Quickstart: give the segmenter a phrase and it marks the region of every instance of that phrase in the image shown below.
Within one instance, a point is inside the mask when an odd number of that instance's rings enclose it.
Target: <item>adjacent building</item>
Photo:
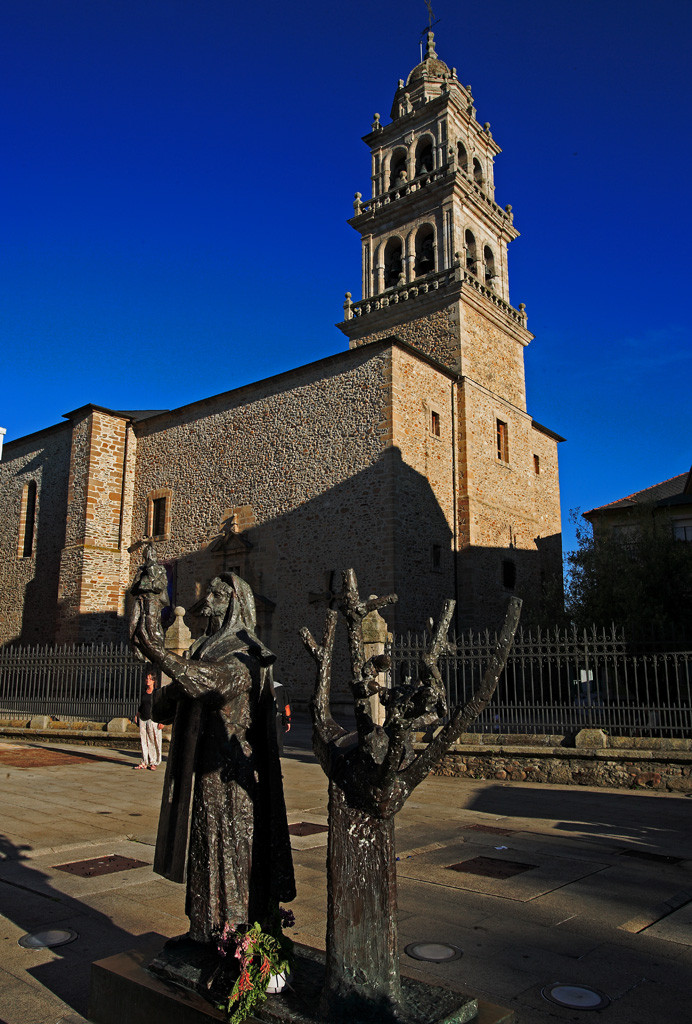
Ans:
[[[650,519],[656,528],[668,532],[674,539],[692,542],[692,470],[648,487],[622,498],[583,513],[583,517],[592,525],[595,542],[609,531],[626,539],[631,531],[637,529],[643,515]]]

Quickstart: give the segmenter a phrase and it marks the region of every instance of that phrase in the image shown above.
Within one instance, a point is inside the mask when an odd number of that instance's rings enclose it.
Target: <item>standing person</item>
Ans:
[[[154,672],[150,670],[146,672],[145,687],[134,721],[139,725],[142,751],[142,762],[134,768],[138,770],[146,769],[155,770],[162,760],[162,750],[161,731],[164,725],[155,723],[152,717],[154,694],[156,679]]]
[[[288,688],[278,680],[272,679],[272,687],[274,699],[276,706],[276,725],[278,749],[280,754],[283,754],[284,734],[289,732],[291,728],[291,709]]]

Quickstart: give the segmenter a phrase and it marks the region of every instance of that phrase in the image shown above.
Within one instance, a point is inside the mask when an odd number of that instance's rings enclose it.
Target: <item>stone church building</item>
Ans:
[[[524,309],[509,302],[507,246],[517,236],[511,208],[495,204],[493,170],[500,149],[489,129],[476,121],[473,97],[438,55],[430,32],[424,59],[396,89],[389,125],[376,118],[365,140],[371,152],[372,198],[356,196],[351,224],[362,240],[362,298],[355,302],[347,292],[341,328],[350,346],[340,354],[171,411],[122,411],[88,405],[66,414],[63,422],[5,444],[0,470],[3,523],[0,532],[0,642],[83,642],[124,637],[126,591],[149,538],[169,573],[171,603],[185,606],[193,633],[202,627],[194,612],[211,576],[234,568],[257,593],[261,634],[279,655],[280,677],[302,695],[314,674],[297,634],[303,624],[321,636],[323,618],[343,567],[354,566],[363,594],[397,592],[400,602],[386,613],[391,629],[421,629],[448,596],[458,600],[457,628],[498,625],[510,593],[523,595],[528,609],[537,609],[545,580],[561,573],[557,434],[534,421],[526,409],[523,352],[531,340]]]

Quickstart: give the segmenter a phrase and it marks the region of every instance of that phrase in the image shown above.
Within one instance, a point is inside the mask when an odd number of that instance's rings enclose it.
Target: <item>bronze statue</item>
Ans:
[[[202,609],[208,620],[207,632],[191,646],[188,660],[165,651],[160,634],[146,614],[139,619],[133,641],[144,656],[173,680],[158,691],[152,716],[159,722],[174,722],[161,807],[154,871],[180,883],[184,879],[188,824],[190,817],[186,910],[190,923],[188,941],[210,947],[228,930],[258,922],[264,928],[279,904],[295,898],[294,878],[275,727],[275,710],[269,667],[276,658],[255,635],[255,602],[250,586],[234,573],[224,573],[212,580]]]
[[[321,646],[305,627],[301,632],[303,642],[317,664],[317,678],[309,707],[313,725],[313,749],[329,781],[328,893],[325,977],[320,1002],[321,1019],[333,1024],[370,1021],[380,1024],[418,1024],[423,1020],[469,1020],[455,1009],[465,997],[438,986],[427,986],[400,977],[397,933],[394,819],[415,787],[422,782],[451,745],[491,700],[510,649],[519,620],[521,601],[512,597],[495,651],[475,693],[466,703],[449,709],[438,661],[448,648],[447,634],[456,602],[447,600],[427,648],[420,658],[418,678],[387,688],[378,681],[389,660],[383,654],[366,659],[362,625],[366,615],[397,600],[396,594],[361,600],[353,569],[343,572],[343,590],[336,603],[347,624],[356,733],[350,733],[333,719],[330,704],[331,670],[338,610],[329,609]],[[436,725],[441,726],[425,750],[417,753],[412,745],[415,732]],[[372,697],[384,704],[384,725],[378,725],[373,718]],[[423,1005],[431,1011],[429,1017],[419,1015]]]
[[[162,610],[169,605],[167,573],[165,567],[158,563],[154,545],[148,542],[143,548],[143,563],[136,573],[130,591],[134,599],[129,616],[129,635],[134,647],[135,654],[141,660],[145,659],[136,640],[139,632],[146,626],[147,633],[156,639],[158,645],[163,646],[163,632],[161,618]]]

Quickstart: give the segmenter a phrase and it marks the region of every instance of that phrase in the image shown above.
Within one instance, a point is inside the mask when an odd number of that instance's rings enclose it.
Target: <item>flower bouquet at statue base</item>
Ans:
[[[283,927],[292,927],[295,922],[292,912],[281,908],[272,923],[271,930],[263,931],[258,921],[248,928],[235,928],[227,923],[217,941],[217,949],[220,956],[225,957],[233,956],[237,961],[238,975],[228,996],[218,1007],[226,1013],[229,1024],[241,1024],[266,1000],[267,996],[282,991],[289,979],[293,947],[293,943],[283,933]]]

